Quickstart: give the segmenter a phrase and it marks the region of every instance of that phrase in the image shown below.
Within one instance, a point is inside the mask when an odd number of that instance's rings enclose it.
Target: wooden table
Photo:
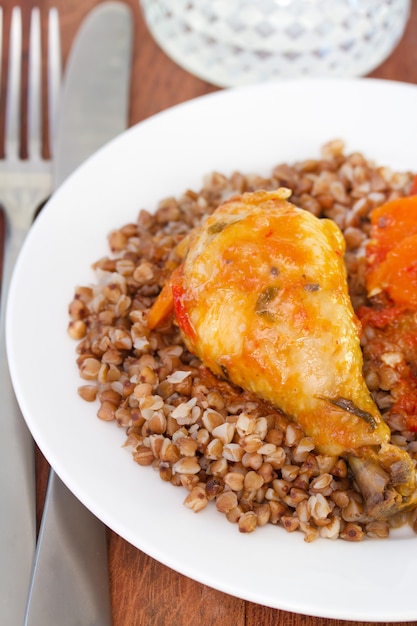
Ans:
[[[186,578],[152,559],[109,530],[108,535],[111,595],[114,626],[186,626],[197,624],[203,626],[329,626],[350,623],[337,620],[313,618],[264,607],[229,596]],[[130,125],[135,124],[155,113],[183,101],[215,91],[216,87],[203,82],[179,68],[159,49],[150,36],[144,23],[137,0],[124,0],[133,10],[135,34],[133,76],[130,105]],[[390,58],[370,75],[374,77],[417,83],[417,0],[412,0],[412,12],[404,37]],[[26,33],[31,6],[40,6],[44,24],[49,6],[57,6],[60,12],[63,57],[65,62],[74,36],[81,22],[90,9],[102,0],[21,0]],[[48,464],[38,450],[37,461],[39,523],[48,473]],[[5,66],[8,53],[4,50],[0,105],[0,146],[3,145],[4,126]],[[4,22],[8,25],[12,6],[16,0],[2,0]],[[0,242],[3,236],[4,224],[0,218]],[[404,137],[404,141],[415,141],[415,137]]]

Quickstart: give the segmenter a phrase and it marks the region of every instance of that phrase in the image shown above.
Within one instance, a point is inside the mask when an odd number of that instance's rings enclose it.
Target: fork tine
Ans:
[[[61,82],[62,67],[61,62],[61,46],[58,9],[52,7],[49,12],[48,27],[48,101],[49,129],[50,154],[53,154],[53,140],[56,122],[57,112],[59,104],[59,97]]]
[[[20,146],[20,116],[21,104],[20,100],[21,84],[21,61],[22,39],[22,24],[21,11],[19,7],[14,7],[12,13],[9,48],[8,85],[7,91],[6,108],[5,149],[6,158],[14,159],[18,159]]]
[[[42,150],[41,129],[41,114],[42,112],[41,101],[41,32],[40,13],[39,8],[33,8],[31,15],[29,48],[28,71],[28,154],[29,158],[40,159]]]

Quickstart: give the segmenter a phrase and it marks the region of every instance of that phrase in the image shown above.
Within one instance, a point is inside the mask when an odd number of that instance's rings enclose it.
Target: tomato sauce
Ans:
[[[390,391],[393,402],[388,415],[401,416],[406,430],[417,432],[417,175],[413,183],[410,196],[390,201],[373,210],[371,214],[371,236],[367,249],[366,285],[371,305],[359,307],[357,313],[365,333],[367,328],[373,329],[364,343],[364,350],[368,359],[378,365],[378,371],[386,362],[394,371],[390,378]]]

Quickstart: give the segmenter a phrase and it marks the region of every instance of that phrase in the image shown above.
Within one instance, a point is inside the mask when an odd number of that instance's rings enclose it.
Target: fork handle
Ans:
[[[27,591],[31,576],[36,538],[34,444],[17,403],[11,382],[6,353],[5,326],[6,318],[6,302],[12,270],[27,229],[12,229],[6,235],[5,250],[5,259],[2,282],[0,320],[0,476],[0,489],[4,502],[8,502],[8,508],[2,511],[0,517],[0,612],[2,623],[12,626],[19,626],[23,624]]]

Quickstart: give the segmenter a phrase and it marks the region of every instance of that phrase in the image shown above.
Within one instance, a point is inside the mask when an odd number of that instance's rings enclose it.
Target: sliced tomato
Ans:
[[[368,278],[367,286],[370,293],[376,289],[381,289],[385,290],[396,305],[407,306],[413,308],[417,308],[417,234],[404,239],[388,252],[383,262],[372,272]]]
[[[367,256],[368,264],[366,282],[368,292],[371,296],[381,291],[385,291],[396,305],[417,307],[417,194],[390,201],[373,210],[371,214],[371,238],[367,250]]]
[[[417,234],[417,195],[413,195],[390,201],[378,207],[371,212],[371,238],[370,249],[378,249],[386,254],[396,245],[401,241],[407,237]]]

